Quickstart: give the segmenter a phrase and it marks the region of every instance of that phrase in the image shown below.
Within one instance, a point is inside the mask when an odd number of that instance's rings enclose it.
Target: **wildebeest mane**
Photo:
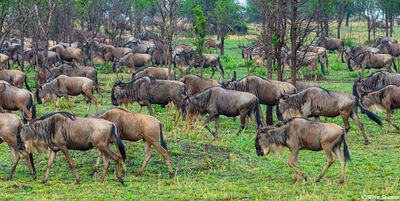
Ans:
[[[54,115],[59,114],[63,116],[72,120],[74,120],[76,117],[77,116],[68,112],[52,112],[41,116],[41,117],[34,119],[33,122],[38,121],[44,120],[53,116]]]
[[[203,114],[206,112],[206,108],[211,95],[211,90],[209,89],[216,88],[215,86],[213,87],[209,87],[200,92],[189,98],[191,105],[189,108],[189,113],[193,113],[191,114],[198,113]],[[194,106],[196,107],[193,107]]]
[[[130,112],[120,107],[110,107],[108,108],[107,108],[97,113],[92,116],[94,118],[98,118],[98,117],[103,115],[107,112],[111,110],[116,109],[126,112]]]

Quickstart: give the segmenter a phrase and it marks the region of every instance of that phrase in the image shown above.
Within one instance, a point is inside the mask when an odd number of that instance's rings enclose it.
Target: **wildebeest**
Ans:
[[[275,106],[277,103],[281,94],[285,92],[288,94],[292,94],[296,93],[296,88],[289,83],[276,81],[272,81],[258,76],[251,75],[243,78],[239,80],[236,80],[236,75],[234,74],[231,80],[224,80],[221,85],[224,88],[231,89],[239,91],[248,92],[253,94],[259,99],[260,103],[266,105],[271,106]],[[265,124],[268,123],[272,125],[272,117],[268,117],[267,113],[267,122],[265,120],[261,111],[261,115]]]
[[[385,119],[388,123],[388,128],[386,133],[390,133],[390,125],[393,125],[399,131],[399,127],[392,122],[391,121],[391,115],[393,110],[399,108],[400,108],[400,87],[393,85],[388,85],[379,90],[371,92],[365,95],[361,98],[361,102],[363,106],[369,109],[374,110],[380,109],[384,108],[386,111],[386,115]]]
[[[221,64],[219,55],[213,54],[203,54],[203,60],[199,54],[192,52],[188,53],[188,56],[189,54],[188,60],[186,60],[189,65],[189,69],[186,71],[190,71],[191,67],[195,67],[197,72],[197,68],[202,66],[203,63],[203,68],[206,68],[211,67],[212,73],[211,77],[209,78],[212,78],[215,73],[215,69],[216,67],[219,72],[224,79],[224,70]]]
[[[108,66],[108,62],[111,61],[113,62],[113,66],[115,64],[116,60],[117,60],[132,52],[132,49],[128,48],[119,47],[115,47],[111,45],[102,45],[98,48],[102,51],[98,52],[101,53],[101,57],[104,59],[106,66],[106,71],[107,73]]]
[[[13,86],[20,88],[22,88],[24,83],[28,91],[32,91],[31,90],[27,82],[26,75],[22,71],[16,70],[9,70],[3,69],[5,70],[0,70],[0,80],[2,80],[6,81],[12,85]]]
[[[386,22],[381,20],[382,21],[378,21],[373,24],[373,26],[377,28],[386,29],[387,27]],[[388,26],[390,26],[389,23]]]
[[[82,57],[81,50],[80,48],[72,47],[65,47],[62,45],[55,45],[51,47],[49,47],[50,52],[51,51],[57,52],[64,61],[72,62],[73,61],[77,62],[81,62]]]
[[[368,93],[375,91],[387,85],[393,85],[400,86],[400,74],[394,73],[393,74],[387,71],[376,71],[371,74],[367,77],[362,79],[360,78],[354,80],[353,89],[353,95],[358,98],[364,97],[363,96]]]
[[[307,88],[313,87],[317,87],[320,86],[316,83],[312,82],[307,82],[296,80],[296,82],[294,86],[296,87],[297,92],[301,91]],[[286,80],[282,80],[285,82],[291,83],[291,79],[284,79]]]
[[[277,128],[267,130],[265,134],[257,135],[255,142],[256,151],[258,156],[268,155],[271,152],[275,152],[277,148],[284,147],[289,147],[291,154],[287,163],[294,171],[294,177],[293,184],[297,181],[298,174],[306,180],[307,180],[307,176],[298,169],[297,165],[299,150],[304,149],[315,151],[319,151],[324,150],[328,160],[327,164],[322,172],[316,181],[319,182],[329,168],[334,162],[332,151],[336,155],[340,162],[341,166],[341,171],[340,184],[344,183],[344,172],[346,160],[350,160],[349,150],[348,149],[345,138],[346,130],[336,124],[315,122],[300,118],[295,118],[293,119],[289,119],[283,123]],[[339,151],[342,143],[344,147],[343,154]]]
[[[203,78],[202,80],[198,75],[193,75],[189,74],[191,75],[186,75],[178,80],[183,83],[187,86],[187,92],[189,96],[191,96],[200,92],[207,88],[215,86],[220,86],[220,85],[217,80]]]
[[[13,162],[10,173],[7,177],[3,179],[4,181],[11,180],[12,177],[20,158],[19,153],[23,153],[22,154],[27,162],[28,167],[33,178],[34,179],[36,179],[36,175],[34,167],[33,159],[32,154],[28,154],[26,151],[22,150],[18,150],[17,139],[17,131],[18,131],[21,120],[17,115],[9,113],[4,114],[0,113],[0,145],[2,142],[6,142],[10,148],[11,154],[13,158]]]
[[[168,168],[170,178],[174,177],[173,176],[173,171],[168,158],[168,154],[166,142],[165,143],[162,130],[162,125],[160,121],[152,116],[143,114],[130,112],[121,108],[109,108],[104,110],[98,114],[96,114],[96,118],[104,119],[114,123],[118,127],[119,131],[119,137],[121,140],[136,141],[143,140],[145,151],[145,158],[142,165],[136,175],[137,176],[141,174],[149,160],[152,158],[151,145],[161,154]],[[126,173],[126,165],[123,159],[122,162],[124,173]],[[96,166],[94,171],[96,171],[100,159],[100,155],[97,161]]]
[[[7,64],[9,68],[9,56],[5,55],[7,54],[0,53],[0,69],[4,69],[4,68],[6,65]]]
[[[113,71],[117,73],[118,76],[118,73],[122,67],[126,67],[130,69],[128,70],[131,71],[136,72],[136,68],[146,66],[148,66],[151,60],[151,55],[147,54],[141,54],[137,53],[137,54],[132,53],[128,53],[122,57],[118,59],[119,58],[115,58],[115,61],[113,65]]]
[[[399,42],[395,39],[390,37],[384,37],[380,36],[376,38],[375,38],[373,43],[373,47],[378,47],[378,45],[379,45],[383,42],[388,41],[392,43],[397,43]]]
[[[388,54],[375,54],[371,52],[362,52],[349,60],[348,63],[348,67],[349,71],[353,71],[355,69],[360,69],[360,76],[362,75],[364,70],[374,68],[378,69],[384,67],[385,67],[387,71],[389,71],[389,67],[392,71],[393,72],[397,72],[397,68],[395,62],[395,58],[392,56]]]
[[[161,80],[167,80],[172,79],[170,80],[175,80],[175,73],[172,69],[169,77],[168,74],[168,68],[161,68],[150,66],[144,66],[146,67],[138,68],[136,71],[136,73],[132,73],[132,79],[134,79],[136,77],[150,76],[156,79]]]
[[[338,52],[337,58],[336,61],[338,61],[339,57],[344,49],[344,43],[342,40],[335,38],[326,37],[322,36],[318,41],[316,45],[317,46],[323,47],[328,50],[337,50]]]
[[[66,63],[50,69],[48,73],[49,79],[49,80],[53,80],[54,79],[60,75],[65,75],[71,77],[86,77],[90,79],[94,82],[96,89],[97,93],[101,96],[101,90],[98,84],[97,74],[97,70],[93,67],[87,66],[76,66],[75,64],[71,63]]]
[[[257,97],[251,93],[232,90],[226,89],[219,87],[210,87],[195,95],[187,98],[182,110],[184,113],[184,115],[187,110],[188,115],[192,116],[209,114],[204,123],[205,128],[213,135],[215,140],[219,139],[218,138],[219,115],[224,115],[229,117],[233,117],[240,116],[241,125],[237,135],[242,131],[245,126],[246,117],[250,117],[258,133],[263,126],[260,119],[259,108],[259,101]],[[215,132],[210,129],[207,124],[209,121],[214,119],[215,123]]]
[[[287,95],[282,97],[277,108],[277,112],[282,114],[283,119],[294,117],[302,117],[304,118],[315,117],[318,122],[320,116],[331,117],[341,116],[345,125],[346,131],[347,133],[351,127],[349,123],[349,117],[355,121],[363,134],[366,146],[368,143],[368,139],[366,135],[362,124],[357,113],[357,106],[361,108],[362,113],[366,113],[368,117],[380,125],[382,124],[378,116],[364,108],[359,102],[358,98],[346,93],[328,90],[318,87],[310,87],[296,94],[288,96]]]
[[[39,49],[33,50],[35,49],[32,49],[24,51],[24,59],[28,61],[31,69],[35,64],[42,65],[44,58],[44,51],[43,49]],[[50,67],[57,64],[62,64],[64,63],[60,56],[57,52],[52,51],[48,51],[47,62],[48,67]],[[36,62],[36,60],[35,52],[36,50],[38,57]]]
[[[379,44],[376,48],[380,50],[378,51],[383,54],[389,54],[393,56],[393,57],[397,57],[400,56],[400,44],[396,43],[393,43],[389,41],[383,41],[383,42]]]
[[[304,47],[299,50],[302,52],[312,52],[318,54],[320,59],[322,59],[325,67],[328,69],[328,58],[326,49],[324,47],[310,46],[306,46],[308,47]],[[322,62],[321,60],[320,62]]]
[[[111,96],[112,104],[115,106],[137,102],[139,103],[139,113],[142,106],[146,106],[151,116],[153,113],[153,111],[150,104],[168,105],[167,104],[172,101],[176,108],[175,118],[178,113],[181,106],[184,102],[184,100],[187,96],[187,90],[185,84],[178,81],[166,80],[156,80],[151,77],[138,77],[127,83],[123,83],[122,81],[116,81],[112,89]]]
[[[87,116],[90,110],[91,103],[94,102],[95,106],[96,114],[97,112],[97,99],[93,95],[93,88],[95,84],[91,79],[84,77],[72,77],[61,75],[53,80],[43,85],[40,85],[38,90],[36,91],[36,95],[37,101],[40,105],[42,103],[42,99],[53,94],[57,96],[56,111],[58,111],[61,96],[65,98],[70,109],[74,113],[68,95],[77,96],[81,94],[84,96],[85,100],[88,104],[87,111],[85,115]]]
[[[183,75],[183,71],[189,66],[188,60],[189,62],[190,53],[195,50],[195,48],[194,46],[186,45],[182,44],[175,47],[173,54],[173,58],[172,60],[174,64],[174,68],[178,68],[180,74],[179,75],[180,79]],[[153,62],[154,64],[154,61]]]
[[[297,70],[302,78],[303,80],[304,78],[300,70],[300,67],[306,66],[310,66],[310,70],[314,71],[314,79],[316,82],[318,74],[318,69],[317,62],[319,62],[321,66],[321,70],[324,75],[325,73],[324,68],[324,64],[322,63],[321,58],[317,53],[311,52],[304,52],[298,51],[296,55],[296,60]],[[292,52],[290,50],[288,53],[284,53],[283,57],[285,66],[292,66],[292,61],[291,56]]]
[[[125,158],[125,148],[118,136],[118,127],[113,123],[103,119],[85,118],[76,117],[70,113],[62,112],[57,112],[55,113],[48,113],[39,118],[34,120],[27,125],[24,125],[17,134],[18,149],[27,149],[27,152],[31,152],[35,149],[40,150],[51,150],[46,173],[42,183],[46,183],[50,172],[51,167],[57,152],[61,150],[64,154],[75,176],[76,184],[79,184],[80,179],[76,171],[68,149],[86,151],[96,147],[102,153],[104,162],[104,168],[103,173],[100,179],[100,183],[102,183],[107,172],[107,170],[110,164],[110,158],[116,162],[117,179],[123,184],[124,182],[121,177],[119,161],[120,160],[119,156],[111,151],[109,145],[112,141],[115,143],[123,158]]]
[[[352,49],[344,50],[342,53],[341,57],[342,63],[347,63],[350,59],[359,54],[363,52],[367,52],[368,51],[374,53],[379,53],[379,49],[366,46],[360,45],[356,45],[351,48]]]
[[[216,55],[218,51],[218,47],[221,51],[222,46],[221,48],[221,42],[217,40],[209,39],[207,39],[204,43],[204,48],[205,48],[207,53],[209,54],[210,52],[209,53],[209,48],[211,47],[215,49],[215,51]]]
[[[14,87],[8,84],[2,83],[0,83],[0,112],[5,112],[2,110],[9,110],[13,111],[18,110],[22,113],[24,120],[31,120],[32,118],[36,118],[36,108],[33,94],[27,90]],[[32,109],[31,112],[28,110]]]
[[[131,49],[132,53],[142,53],[149,54],[150,52],[150,46],[146,44],[143,44],[138,41],[129,41],[125,43],[122,46],[122,47],[129,48]]]
[[[12,66],[16,63],[19,65],[21,65],[22,55],[22,48],[20,44],[8,42],[6,43],[5,43],[3,47],[4,49],[4,53],[9,57],[8,61],[10,66]],[[1,64],[1,60],[0,62]]]

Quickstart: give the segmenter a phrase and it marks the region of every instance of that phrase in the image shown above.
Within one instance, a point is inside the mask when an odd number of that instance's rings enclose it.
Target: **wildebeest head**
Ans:
[[[302,116],[301,111],[301,100],[304,94],[304,91],[292,95],[282,94],[282,92],[280,97],[277,109],[277,113],[284,119],[286,119],[294,117],[300,117]]]
[[[232,88],[231,84],[232,86],[236,80],[236,71],[234,71],[231,80],[223,80],[221,84],[220,82],[222,88],[227,88],[231,89]]]
[[[124,88],[126,85],[126,84],[119,80],[116,80],[112,88],[111,97],[112,104],[115,106],[117,106],[121,104],[123,100],[127,99],[127,94]]]
[[[345,50],[342,52],[341,59],[343,63],[347,63],[351,58],[350,49],[346,49],[348,50]]]
[[[284,122],[277,125],[277,128],[269,129],[258,135],[257,136],[255,140],[255,144],[256,152],[258,156],[265,156],[269,154],[270,153],[282,152],[283,150],[282,142],[286,139],[283,138],[286,136],[286,132],[288,127],[287,121]]]
[[[57,90],[59,87],[60,83],[59,79],[55,79],[43,85],[41,85],[37,83],[38,87],[36,93],[36,97],[38,104],[42,104],[43,101],[42,100],[43,98],[46,102],[53,94],[55,94]]]

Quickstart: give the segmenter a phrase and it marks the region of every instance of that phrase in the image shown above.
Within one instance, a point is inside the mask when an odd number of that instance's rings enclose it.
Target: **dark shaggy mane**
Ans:
[[[126,112],[130,112],[120,107],[110,107],[108,108],[107,108],[99,112],[92,116],[94,118],[99,118],[97,117],[101,116],[107,112],[114,109],[120,110]]]
[[[74,120],[76,117],[77,116],[68,112],[52,112],[41,116],[41,117],[34,119],[33,122],[40,121],[40,120],[44,120],[53,116],[54,115],[59,114],[72,120]]]

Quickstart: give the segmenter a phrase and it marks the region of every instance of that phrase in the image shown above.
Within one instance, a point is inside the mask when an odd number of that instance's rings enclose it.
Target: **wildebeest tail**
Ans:
[[[118,147],[119,152],[120,152],[123,159],[126,159],[126,153],[125,148],[122,142],[118,136],[118,129],[116,125],[114,124],[112,124],[112,133],[114,136],[116,140],[116,143]]]
[[[346,50],[343,50],[341,54],[341,62],[344,63],[344,60],[343,55]]]
[[[56,55],[56,56],[58,60],[61,64],[64,64],[64,62],[62,58],[61,58],[59,54]]]
[[[366,113],[369,118],[374,121],[379,125],[382,126],[382,123],[380,119],[377,115],[370,111],[364,108],[360,103],[358,98],[356,98],[356,103],[358,107],[360,107],[362,113]]]
[[[276,104],[276,114],[279,121],[283,121],[283,117],[281,111],[280,113],[279,104],[279,99]]]
[[[324,75],[325,75],[324,66],[323,61],[322,63],[321,58],[318,54],[318,62],[319,62],[321,66],[321,70]]]
[[[34,164],[33,155],[32,153],[29,153],[29,157],[32,168],[34,173],[36,172]]]
[[[34,101],[34,96],[32,95],[31,94],[30,105],[32,108],[31,113],[32,111],[32,119],[35,119],[36,117],[36,107]]]
[[[356,98],[356,99],[360,99],[359,98],[356,88],[356,84],[354,81],[353,88],[353,96],[357,97]]]
[[[224,70],[222,66],[220,61],[220,57],[218,57],[218,66],[217,67],[223,78],[224,78]]]
[[[21,138],[20,132],[21,132],[22,125],[19,125],[17,128],[17,134],[16,138],[17,136],[17,141],[18,149],[20,150],[24,150],[24,148],[25,148]]]
[[[256,119],[257,124],[259,128],[262,128],[263,126],[260,116],[260,112],[259,107],[260,107],[259,103],[259,99],[257,97],[256,101],[256,105],[254,109],[254,111]]]
[[[349,161],[351,160],[348,148],[345,137],[346,132],[344,130],[344,132],[341,137],[343,141],[344,148],[343,153],[346,161],[349,160]]]
[[[397,65],[396,67],[395,57],[394,59],[393,57],[392,62],[394,66],[395,71],[398,72]]]
[[[26,77],[27,77],[26,75],[24,81],[25,83],[26,89],[31,92],[32,92],[30,87],[29,86],[27,82],[27,78]]]
[[[166,142],[164,141],[162,129],[162,125],[160,122],[160,143],[162,147],[166,150],[168,150]]]
[[[350,62],[351,58],[347,63],[349,71],[353,72],[353,70],[350,64]]]

